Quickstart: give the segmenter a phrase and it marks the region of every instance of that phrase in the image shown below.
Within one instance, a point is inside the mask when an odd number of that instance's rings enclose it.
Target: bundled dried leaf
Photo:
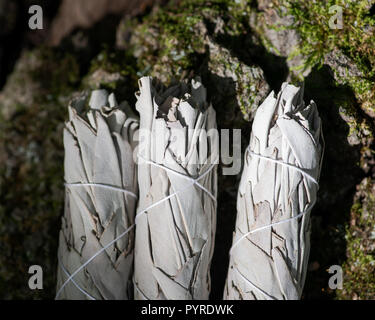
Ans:
[[[118,105],[113,94],[109,94],[104,90],[92,91],[88,112],[84,111],[86,100],[85,95],[74,100],[69,107],[69,119],[64,129],[65,162],[64,162],[66,186],[65,213],[62,219],[62,229],[60,233],[58,255],[59,263],[56,299],[127,299],[132,297],[131,281],[134,245],[134,234],[133,229],[104,250],[100,250],[111,243],[133,224],[134,220],[138,190],[136,166],[133,157],[133,151],[136,145],[134,136],[138,128],[138,123],[126,102]],[[78,269],[94,256],[96,257],[77,273]]]
[[[208,299],[210,288],[210,265],[213,252],[216,223],[217,168],[218,156],[218,140],[215,111],[206,101],[206,90],[199,80],[188,83],[182,82],[165,89],[159,83],[154,86],[150,77],[142,77],[140,81],[140,90],[136,107],[140,114],[140,138],[138,154],[138,175],[140,195],[136,224],[134,294],[136,299]]]
[[[237,202],[237,218],[231,251],[230,262],[224,295],[224,299],[300,299],[305,279],[310,246],[310,212],[316,200],[323,150],[321,122],[316,105],[312,100],[306,107],[303,101],[303,89],[284,83],[277,97],[272,92],[258,109],[253,123],[250,144],[245,155],[245,163],[239,188]]]

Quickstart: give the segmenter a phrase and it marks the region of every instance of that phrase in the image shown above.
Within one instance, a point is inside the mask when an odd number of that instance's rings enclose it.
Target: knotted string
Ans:
[[[316,202],[315,198],[312,203],[310,203],[306,209],[297,215],[293,217],[281,220],[252,230],[242,235],[232,246],[229,252],[229,255],[232,255],[234,248],[238,246],[241,241],[251,234],[281,224],[297,219],[303,216],[308,212],[309,212]],[[317,180],[309,173],[309,170],[304,169],[288,163],[283,162],[283,161],[271,158],[255,153],[248,147],[247,152],[251,155],[258,158],[285,166],[299,172],[319,187]]]
[[[77,289],[87,296],[90,300],[97,300],[93,297],[83,289],[76,283],[74,279],[71,279],[72,283],[77,287]],[[69,274],[65,267],[64,267],[62,263],[59,263],[60,266],[62,270],[65,274],[65,275],[69,277]]]
[[[210,173],[215,166],[217,161],[214,161],[210,166],[203,174],[199,176],[194,178],[149,160],[144,159],[140,156],[138,157],[145,162],[173,173],[190,181],[191,183],[179,190],[160,200],[146,208],[137,213],[134,224],[133,224],[117,237],[111,241],[97,252],[83,264],[72,273],[62,285],[59,289],[56,294],[55,299],[57,299],[61,293],[63,289],[75,276],[77,274],[101,253],[124,236],[134,228],[140,216],[144,214],[152,208],[169,199],[181,192],[195,185],[196,185],[210,196],[216,204],[216,199],[211,192],[202,186],[198,181],[204,178],[206,175]],[[124,192],[129,193],[129,191],[119,188],[101,184],[90,183],[89,185],[93,185],[101,187],[110,188],[115,190]],[[87,185],[89,184],[68,184],[68,185],[80,186]],[[86,293],[83,289],[79,288],[80,291],[86,294]]]
[[[274,226],[288,222],[299,218],[303,216],[308,212],[309,212],[316,202],[316,197],[313,200],[304,211],[293,217],[285,219],[272,223],[271,224],[254,229],[242,235],[232,246],[229,252],[229,255],[232,255],[233,251],[243,239],[256,232],[270,228]],[[248,147],[247,150],[248,154],[258,158],[285,166],[299,172],[308,179],[309,179],[315,184],[319,187],[317,180],[308,172],[312,170],[307,170],[288,163],[283,162],[283,161],[271,158],[255,153]],[[245,277],[241,273],[236,266],[233,266],[241,278],[254,289],[266,297],[271,300],[277,300],[265,292],[250,281]]]

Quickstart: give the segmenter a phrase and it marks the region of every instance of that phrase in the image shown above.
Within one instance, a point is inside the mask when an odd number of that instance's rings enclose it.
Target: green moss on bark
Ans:
[[[375,299],[375,182],[369,178],[365,178],[358,187],[355,199],[351,212],[351,221],[346,230],[347,250],[347,260],[343,266],[344,273],[343,290],[338,290],[338,299]]]
[[[0,297],[5,299],[46,298],[53,297],[55,286],[55,274],[56,270],[58,231],[60,224],[59,218],[63,210],[64,193],[63,164],[64,150],[62,142],[62,130],[66,112],[66,105],[79,77],[77,63],[74,57],[52,49],[38,49],[24,53],[18,62],[16,69],[9,79],[0,98],[0,104],[6,104],[6,109],[2,108],[3,118],[0,122],[0,268]],[[44,290],[32,290],[28,289],[29,267],[34,264],[42,266],[44,274]],[[23,95],[19,97],[15,93]]]
[[[271,0],[281,16],[293,16],[293,22],[288,28],[296,30],[300,38],[299,45],[291,55],[301,54],[305,58],[299,68],[301,72],[317,65],[327,64],[327,56],[334,51],[336,56],[340,52],[349,58],[352,67],[360,73],[352,75],[349,69],[346,74],[337,71],[341,66],[334,63],[333,70],[338,81],[342,84],[347,84],[352,88],[364,111],[375,117],[375,41],[373,36],[375,28],[375,17],[370,15],[369,9],[375,2],[366,0],[355,1],[335,0],[323,1]],[[336,12],[332,6],[339,6],[343,12],[342,28],[338,29],[331,28],[329,22],[338,23],[333,17]]]
[[[223,46],[215,39],[220,37],[233,38],[245,34],[249,31],[248,24],[249,16],[252,10],[250,6],[252,2],[220,0],[209,1],[193,0],[184,0],[179,2],[178,6],[172,4],[158,10],[143,18],[142,23],[134,26],[128,47],[121,39],[129,37],[130,20],[123,20],[125,27],[119,26],[118,42],[133,53],[137,60],[138,76],[149,75],[157,78],[168,85],[173,81],[199,75],[208,83],[215,77],[220,78],[222,81],[216,81],[216,88],[212,88],[211,95],[221,95],[227,90],[227,97],[221,100],[229,100],[229,96],[234,97],[246,121],[251,119],[259,103],[269,91],[269,87],[264,78],[263,71],[253,63],[246,63],[233,54],[231,50],[232,46]],[[215,106],[220,111],[221,104],[219,100]],[[220,84],[226,87],[219,88]],[[239,43],[234,44],[238,47]]]

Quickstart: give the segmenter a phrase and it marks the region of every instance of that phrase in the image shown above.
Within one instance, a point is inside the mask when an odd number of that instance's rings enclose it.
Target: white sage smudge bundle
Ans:
[[[138,175],[140,196],[136,221],[135,262],[134,269],[134,299],[208,299],[210,288],[210,265],[213,252],[216,223],[217,170],[218,156],[218,140],[215,111],[206,101],[206,90],[199,80],[188,83],[182,82],[165,89],[159,84],[154,85],[150,77],[140,78],[140,91],[137,95],[136,109],[140,112],[140,122],[138,158]]]
[[[133,269],[134,241],[134,229],[119,238],[134,222],[138,191],[136,166],[133,157],[133,151],[136,145],[136,134],[139,124],[126,102],[118,105],[113,94],[109,94],[104,90],[94,90],[89,101],[90,111],[85,112],[86,97],[82,96],[73,101],[69,107],[69,119],[64,129],[65,162],[64,162],[66,187],[65,208],[59,240],[58,258],[59,262],[56,299],[128,299],[132,297],[131,281]]]
[[[303,101],[303,89],[284,83],[277,97],[272,92],[258,109],[253,123],[250,144],[245,154],[245,162],[237,199],[237,217],[226,284],[224,292],[224,299],[268,299],[272,300],[291,299],[300,299],[305,279],[310,247],[310,212],[316,200],[323,150],[321,122],[316,105],[313,101],[306,107]]]

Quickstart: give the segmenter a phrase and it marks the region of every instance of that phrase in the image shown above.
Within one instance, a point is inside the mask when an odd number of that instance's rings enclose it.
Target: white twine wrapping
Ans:
[[[290,218],[285,219],[263,226],[252,230],[244,234],[232,245],[228,255],[231,255],[235,247],[237,247],[240,242],[251,234],[260,231],[264,230],[268,228],[297,219],[301,217],[311,210],[315,204],[316,200],[315,198],[314,201],[303,211],[297,215]],[[315,178],[308,173],[306,169],[300,168],[294,165],[275,159],[270,158],[259,154],[255,153],[248,147],[247,150],[248,154],[262,159],[282,165],[297,171],[303,174],[307,178],[311,180],[319,189],[319,184]]]
[[[83,293],[87,295],[91,299],[95,299],[83,290],[78,284],[74,282],[73,278],[84,268],[99,255],[112,245],[114,243],[120,239],[133,229],[136,226],[138,218],[147,212],[147,211],[183,191],[195,185],[200,188],[204,191],[216,202],[216,200],[212,193],[202,186],[198,181],[204,178],[215,166],[218,160],[214,161],[206,171],[198,177],[194,178],[183,174],[149,160],[144,159],[140,157],[144,162],[160,167],[187,180],[191,182],[191,184],[189,184],[185,187],[154,203],[148,207],[138,212],[135,218],[135,223],[122,233],[97,252],[69,276],[57,292],[55,299],[57,299],[65,286],[71,281],[72,281],[77,288]],[[88,186],[86,185],[95,186],[109,188],[109,187],[113,190],[120,191],[126,193],[130,191],[121,188],[100,184],[93,183],[89,183],[75,184],[67,183],[66,186]],[[63,269],[64,273],[68,275],[68,273]],[[63,268],[61,264],[59,265]]]
[[[57,287],[56,299],[129,299],[133,294],[130,292],[134,251],[134,235],[130,233],[117,242],[112,240],[134,223],[138,188],[136,167],[133,158],[133,152],[136,147],[136,138],[139,122],[126,102],[117,103],[114,94],[110,94],[105,90],[93,90],[89,101],[86,93],[72,100],[69,105],[69,120],[65,123],[64,136],[65,157],[64,161],[65,191],[65,207],[61,230],[59,235]],[[74,271],[98,250],[105,246],[106,254],[102,256],[76,277],[71,286],[66,287],[66,278],[71,278]],[[108,241],[113,245],[107,247]]]
[[[245,164],[242,175],[237,200],[237,217],[232,247],[229,252],[229,268],[224,293],[224,299],[265,299],[269,300],[288,299],[300,299],[306,275],[310,244],[310,213],[316,201],[317,191],[319,187],[318,181],[323,157],[324,141],[322,135],[321,123],[316,104],[312,101],[307,106],[303,100],[303,89],[283,82],[280,92],[276,96],[273,91],[258,108],[253,123],[249,146],[246,151]]]
[[[140,123],[138,156],[140,160],[138,174],[140,197],[138,207],[142,209],[151,205],[148,214],[139,219],[135,237],[135,253],[133,282],[135,299],[208,299],[210,288],[210,267],[214,245],[216,226],[216,205],[217,175],[216,170],[207,173],[201,181],[196,181],[196,176],[206,171],[212,162],[218,158],[218,140],[215,109],[206,100],[206,90],[199,79],[179,82],[166,87],[149,77],[142,77],[139,82],[136,107],[140,114]],[[193,183],[197,187],[181,193],[176,198],[175,191],[188,189]],[[158,200],[166,197],[170,199],[159,205]],[[162,211],[155,213],[151,210]]]

